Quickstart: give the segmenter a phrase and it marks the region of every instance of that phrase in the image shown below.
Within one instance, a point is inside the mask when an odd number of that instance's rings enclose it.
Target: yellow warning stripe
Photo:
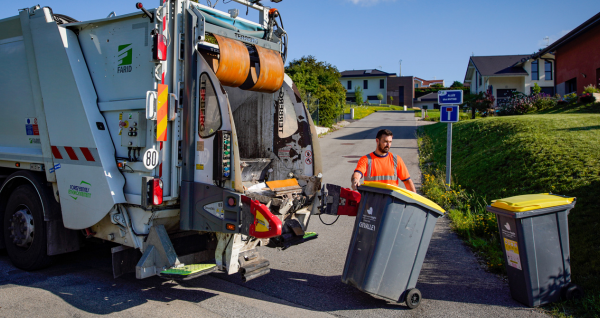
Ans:
[[[167,119],[168,111],[168,85],[158,84],[157,111],[157,141],[167,141],[167,127],[168,117]]]

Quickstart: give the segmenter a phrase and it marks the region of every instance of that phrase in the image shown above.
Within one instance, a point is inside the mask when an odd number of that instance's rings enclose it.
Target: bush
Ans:
[[[593,95],[592,93],[583,93],[579,98],[580,102],[585,103],[592,103],[596,101],[596,99]]]
[[[578,98],[576,93],[572,93],[564,95],[563,99],[568,103],[571,103],[576,101],[577,99]]]
[[[587,85],[589,86],[584,87],[584,91],[582,92],[590,94],[595,93],[600,93],[600,88],[596,88],[593,84]]]
[[[538,94],[533,97],[533,109],[537,111],[540,111],[548,109],[555,107],[558,103],[557,99],[543,93],[539,94]]]
[[[500,108],[499,115],[503,116],[510,115],[521,115],[525,114],[534,109],[534,96],[528,96],[520,92],[514,92],[507,100],[499,104]]]
[[[507,101],[501,104],[499,114],[502,115],[522,115],[534,111],[540,111],[552,108],[558,106],[558,100],[546,94],[542,93],[529,96],[519,92],[515,92]]]

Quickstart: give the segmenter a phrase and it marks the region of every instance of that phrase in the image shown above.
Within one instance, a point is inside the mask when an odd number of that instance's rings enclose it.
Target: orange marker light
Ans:
[[[20,163],[18,161],[16,164],[15,162],[15,167],[20,167]]]
[[[230,231],[235,231],[235,225],[233,224],[227,223],[226,225],[226,229]]]

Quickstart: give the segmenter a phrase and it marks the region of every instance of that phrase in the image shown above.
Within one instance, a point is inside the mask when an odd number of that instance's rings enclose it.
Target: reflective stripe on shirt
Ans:
[[[397,168],[398,164],[397,161],[397,157],[393,154],[389,153],[393,156],[392,157],[394,164],[394,174],[390,176],[391,175],[376,176],[372,176],[372,162],[373,160],[370,152],[367,156],[368,163],[367,172],[367,176],[364,176],[364,180],[367,181],[383,181],[388,180],[395,181],[398,179],[397,174]]]

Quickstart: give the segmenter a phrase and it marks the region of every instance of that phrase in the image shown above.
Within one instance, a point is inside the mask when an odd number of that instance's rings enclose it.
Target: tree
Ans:
[[[379,101],[380,106],[381,104],[382,99],[383,101],[383,95],[380,93],[377,94],[377,98]]]
[[[450,87],[454,88],[455,87],[464,87],[463,83],[462,83],[458,81],[454,81],[452,85]]]
[[[343,112],[343,106],[345,105],[346,91],[340,81],[341,74],[336,67],[324,61],[319,61],[313,56],[309,55],[289,62],[285,69],[286,74],[293,80],[297,87],[305,104],[308,104],[306,98],[307,94],[311,92],[311,99],[319,99],[319,119],[321,125],[329,126],[333,124],[333,120]]]
[[[392,105],[393,103],[393,96],[390,96],[390,99]]]
[[[439,83],[435,83],[435,84],[430,85],[430,87],[435,88],[441,88],[445,87],[443,85]]]
[[[534,86],[532,91],[533,95],[537,95],[541,93],[541,87],[536,83],[534,83]]]
[[[355,96],[357,105],[361,106],[363,103],[364,102],[363,97],[363,91],[361,87],[359,86],[358,85],[355,89]]]
[[[465,97],[465,104],[471,107],[472,113],[472,119],[475,119],[475,112],[478,111],[482,113],[486,116],[490,114],[492,110],[493,105],[495,101],[495,98],[492,93],[490,88],[485,92],[480,92],[477,94],[470,94]]]

